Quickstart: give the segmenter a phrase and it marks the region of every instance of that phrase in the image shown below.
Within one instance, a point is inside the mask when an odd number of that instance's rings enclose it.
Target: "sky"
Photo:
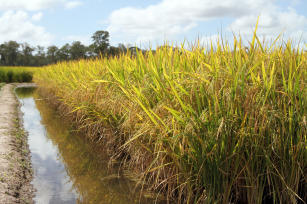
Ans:
[[[240,35],[246,40],[250,39],[259,16],[259,23],[258,36],[267,40],[274,39],[281,33],[284,39],[290,38],[296,41],[307,42],[307,0],[111,0],[15,0],[11,1],[5,0],[0,0],[0,43],[12,40],[22,43],[26,42],[34,46],[38,45],[47,46],[54,45],[59,46],[76,41],[80,41],[86,45],[91,44],[91,35],[98,30],[107,30],[110,34],[110,44],[116,46],[120,43],[145,47],[161,45],[166,41],[176,44],[186,41],[193,42],[198,39],[202,42],[216,41],[221,35],[228,39],[232,39],[233,35]]]

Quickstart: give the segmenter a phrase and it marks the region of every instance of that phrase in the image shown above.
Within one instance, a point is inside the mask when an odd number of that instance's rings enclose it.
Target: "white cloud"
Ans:
[[[32,20],[34,21],[38,21],[42,18],[43,14],[44,13],[41,12],[37,13],[33,15],[32,16]]]
[[[236,17],[248,14],[252,9],[256,9],[260,6],[258,2],[264,2],[264,0],[213,0],[188,0],[190,1],[182,0],[164,0],[156,5],[152,5],[145,8],[135,8],[131,7],[123,8],[113,11],[109,18],[109,26],[107,29],[113,34],[125,32],[125,35],[136,36],[137,41],[142,40],[153,40],[173,37],[175,35],[186,32],[197,26],[200,21],[204,21],[220,17]]]
[[[286,28],[289,32],[294,32],[298,30],[306,30],[306,17],[298,14],[292,9],[281,10],[278,6],[276,0],[188,0],[162,0],[161,2],[144,8],[128,7],[119,9],[112,12],[108,19],[109,26],[107,28],[111,36],[115,36],[116,39],[120,35],[127,39],[137,42],[142,41],[144,42],[170,39],[180,34],[183,35],[192,29],[198,26],[200,22],[208,21],[214,19],[227,17],[234,20],[230,27],[232,31],[250,33],[256,22],[258,14],[262,16],[260,26],[263,33],[278,32]]]
[[[53,38],[52,35],[47,32],[43,27],[39,26],[33,24],[32,19],[26,12],[22,11],[6,11],[0,18],[0,37],[1,43],[6,42],[4,41],[14,40],[18,42],[27,42],[33,45],[41,45],[45,46],[50,44]]]
[[[80,5],[81,2],[77,1],[59,0],[9,0],[11,1],[5,0],[0,0],[0,10],[24,10],[33,11],[46,9],[64,5],[66,7],[74,7]],[[79,2],[78,4],[76,3]]]
[[[65,6],[67,9],[71,9],[82,5],[82,2],[78,1],[70,1],[66,3]]]
[[[291,37],[297,40],[301,37],[305,40],[307,40],[306,36],[307,30],[307,19],[304,15],[299,15],[295,10],[291,8],[287,8],[286,10],[282,10],[273,4],[268,7],[264,7],[261,11],[259,18],[259,23],[257,33],[261,38],[265,38],[269,39],[276,38],[279,34],[283,34],[285,38]],[[229,27],[229,29],[238,33],[239,32],[246,35],[251,35],[253,31],[255,25],[259,14],[255,13],[251,13],[251,14],[237,18]]]

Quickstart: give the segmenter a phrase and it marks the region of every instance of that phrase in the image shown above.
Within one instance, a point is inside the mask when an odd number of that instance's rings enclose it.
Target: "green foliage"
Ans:
[[[98,55],[101,54],[101,55],[106,54],[107,50],[107,49],[109,46],[109,32],[107,31],[97,31],[93,34],[92,38],[93,42],[92,46],[94,49],[94,50]]]
[[[136,54],[127,53],[118,57],[60,63],[49,67],[36,75],[35,81],[49,94],[55,95],[82,130],[88,132],[88,137],[94,141],[104,141],[116,157],[124,158],[121,165],[140,174],[144,182],[152,184],[152,188],[182,203],[296,203],[300,200],[307,200],[306,190],[307,176],[307,125],[306,121],[307,105],[307,52],[293,47],[290,41],[284,45],[268,44],[261,44],[255,33],[248,49],[242,44],[241,38],[234,38],[233,47],[224,42],[218,41],[215,47],[204,48],[197,44],[190,50],[165,46],[161,47],[155,52],[151,51],[144,53],[136,49]]]
[[[85,58],[86,48],[85,46],[81,44],[82,43],[78,41],[74,41],[71,46],[70,49],[70,55],[71,59],[75,60]]]
[[[20,82],[18,83],[27,82],[32,82],[33,74],[38,68],[22,67],[0,67],[0,83],[7,83]]]
[[[16,65],[18,53],[18,48],[21,46],[15,41],[10,41],[0,45],[0,52],[2,64],[7,65]]]
[[[64,44],[61,48],[54,45],[49,46],[45,49],[44,47],[40,46],[33,47],[27,43],[19,43],[15,41],[10,41],[0,44],[0,66],[43,66],[49,64],[54,64],[60,61],[65,61],[82,59],[89,58],[95,58],[100,55],[105,56],[117,56],[127,51],[127,48],[123,44],[119,44],[118,47],[113,46],[109,46],[109,31],[96,31],[92,36],[93,43],[89,46],[85,46],[79,41],[75,41],[70,44],[68,43]],[[35,54],[32,53],[35,51]]]

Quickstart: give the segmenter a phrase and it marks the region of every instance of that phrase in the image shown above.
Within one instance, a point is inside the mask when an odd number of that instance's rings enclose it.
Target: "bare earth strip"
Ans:
[[[1,88],[0,93],[0,204],[23,203],[33,203],[32,199],[33,193],[33,188],[30,183],[32,178],[30,159],[27,142],[27,136],[21,127],[17,98],[13,92],[15,85],[7,84]]]

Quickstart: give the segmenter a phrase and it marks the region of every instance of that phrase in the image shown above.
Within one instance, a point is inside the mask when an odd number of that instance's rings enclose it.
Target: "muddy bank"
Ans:
[[[2,87],[0,91],[0,203],[33,203],[32,199],[33,195],[33,188],[31,184],[32,174],[30,159],[30,155],[27,142],[27,136],[22,127],[18,101],[14,93],[14,88],[17,86],[28,86],[34,84],[7,84]]]

